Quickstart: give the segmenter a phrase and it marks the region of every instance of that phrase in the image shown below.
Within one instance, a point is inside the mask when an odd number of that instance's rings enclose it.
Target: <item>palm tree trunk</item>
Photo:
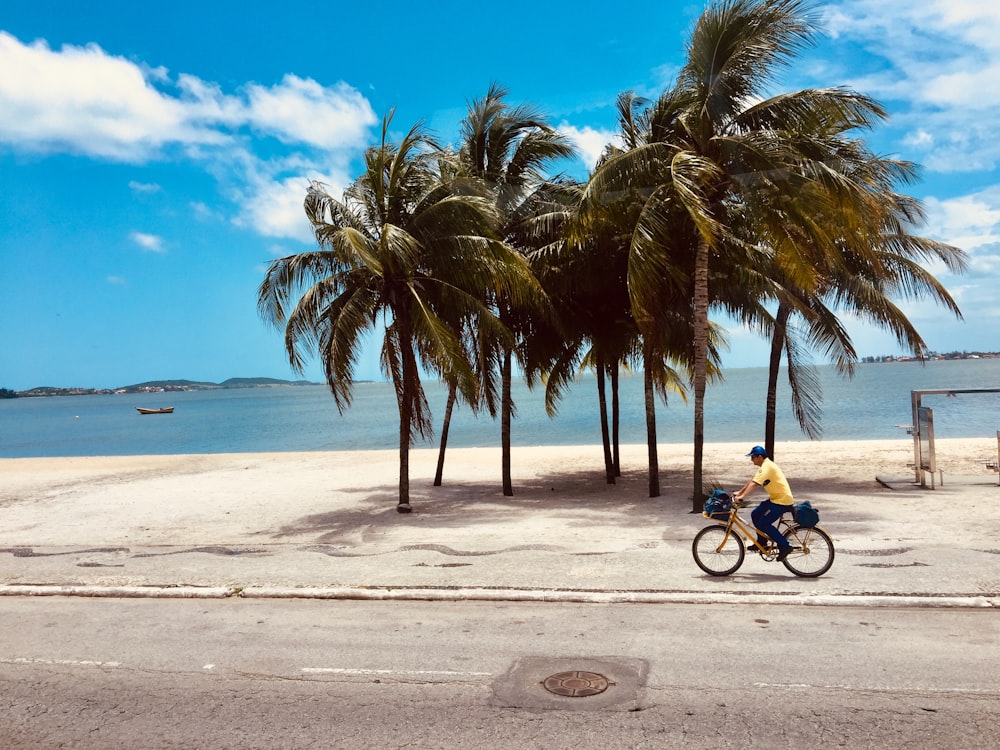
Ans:
[[[621,476],[620,451],[620,412],[619,389],[619,369],[616,362],[614,367],[609,367],[612,393],[612,430],[613,462],[615,477]]]
[[[606,393],[605,372],[606,371],[603,356],[598,355],[596,364],[597,384],[600,414],[600,419],[606,478],[607,484],[615,484],[615,476],[610,443]]]
[[[439,449],[439,454],[434,482],[434,486],[441,486],[442,482],[444,462],[452,414],[454,405],[457,399],[457,383],[452,382],[449,386],[449,390],[443,424]]]
[[[512,354],[511,350],[505,350],[502,364],[501,423],[502,460],[502,472],[503,496],[514,496],[511,474],[511,420],[513,407],[511,390],[512,386]]]
[[[399,433],[399,491],[397,511],[401,513],[411,512],[409,501],[409,451],[413,416],[412,403],[412,396],[409,392],[409,388],[404,373],[403,382],[400,386],[402,392],[399,398],[399,412],[400,416]]]
[[[400,423],[399,428],[399,455],[400,459],[398,513],[411,513],[409,498],[409,451],[413,426],[416,385],[419,381],[409,328],[403,316],[398,316],[396,321],[399,331],[399,347],[401,360],[399,372],[402,383],[395,384],[399,402]]]
[[[658,472],[658,460],[655,411],[655,397],[652,372],[649,362],[650,354],[648,347],[644,347],[644,387],[648,459],[648,475],[649,497],[660,497],[660,490]]]
[[[405,397],[400,407],[399,456],[400,463],[399,474],[399,495],[397,507],[397,511],[401,513],[411,512],[409,501],[409,466],[408,459],[410,440],[410,423],[412,415],[412,408]]]
[[[695,261],[693,301],[693,347],[694,432],[693,485],[692,506],[693,512],[700,512],[704,504],[703,487],[704,415],[704,401],[707,377],[708,319],[708,304],[709,300],[708,279],[710,249],[706,239],[701,238],[698,243]]]
[[[765,421],[765,448],[772,459],[774,458],[776,423],[776,409],[777,391],[781,360],[786,338],[787,322],[791,313],[791,307],[780,303],[776,313],[770,353]]]

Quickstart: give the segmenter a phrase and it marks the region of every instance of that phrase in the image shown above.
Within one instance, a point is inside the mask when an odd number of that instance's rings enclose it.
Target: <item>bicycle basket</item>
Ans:
[[[706,500],[704,506],[704,514],[716,520],[728,520],[729,514],[732,507],[732,499],[730,495],[721,489],[715,489]]]
[[[819,521],[819,515],[817,510],[813,508],[809,500],[793,505],[793,516],[798,525],[804,527],[813,527],[817,525]]]

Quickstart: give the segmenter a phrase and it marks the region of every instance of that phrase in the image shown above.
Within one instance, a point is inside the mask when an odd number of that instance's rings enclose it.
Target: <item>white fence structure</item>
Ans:
[[[951,397],[967,394],[1000,393],[1000,388],[980,388],[976,389],[935,389],[911,391],[912,422],[913,428],[915,481],[923,487],[927,487],[927,477],[929,473],[931,490],[935,488],[935,475],[942,484],[944,476],[938,471],[934,443],[933,410],[922,405],[922,397],[929,395],[943,395]],[[997,470],[1000,475],[1000,431],[997,432],[998,444]]]

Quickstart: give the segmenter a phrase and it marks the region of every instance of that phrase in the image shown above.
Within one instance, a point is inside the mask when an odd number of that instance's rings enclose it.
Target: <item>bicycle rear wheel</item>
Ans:
[[[696,563],[704,572],[714,576],[724,576],[732,574],[742,565],[745,557],[745,548],[742,538],[735,532],[728,532],[724,525],[708,526],[697,533],[692,544],[692,552]]]
[[[793,549],[783,562],[786,568],[796,576],[805,577],[819,577],[830,569],[834,560],[834,547],[831,538],[823,531],[817,527],[803,527],[794,525],[784,530],[784,537],[792,545]]]

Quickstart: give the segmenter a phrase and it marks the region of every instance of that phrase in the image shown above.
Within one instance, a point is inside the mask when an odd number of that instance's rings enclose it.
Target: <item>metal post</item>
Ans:
[[[921,465],[920,446],[919,442],[920,438],[919,428],[918,413],[921,403],[921,395],[919,391],[911,391],[912,425],[912,431],[914,454],[915,483],[924,485],[922,474]]]

